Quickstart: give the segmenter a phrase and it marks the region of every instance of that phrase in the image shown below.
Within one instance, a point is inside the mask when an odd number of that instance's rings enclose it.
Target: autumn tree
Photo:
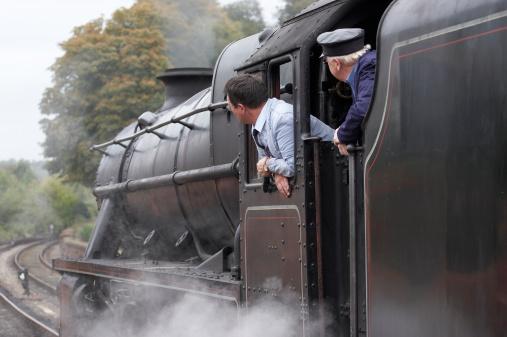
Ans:
[[[59,173],[69,181],[76,181],[93,185],[100,155],[89,152],[90,146],[113,138],[119,130],[128,124],[144,111],[158,109],[163,99],[163,89],[155,78],[168,66],[181,67],[185,66],[212,67],[221,50],[229,43],[261,30],[264,24],[257,1],[241,1],[222,8],[216,0],[138,0],[131,8],[117,10],[110,20],[97,19],[75,29],[71,38],[61,44],[64,54],[52,65],[53,85],[45,91],[40,105],[42,113],[47,116],[40,122],[47,138],[43,144],[44,154],[49,160],[48,167],[51,173]]]
[[[281,23],[295,16],[304,9],[316,0],[283,0],[283,4],[278,13],[279,18],[279,22]]]
[[[161,105],[163,98],[163,91],[155,78],[170,64],[164,53],[165,47],[164,37],[161,33],[162,18],[148,0],[135,3],[131,8],[117,10],[110,20],[97,19],[75,29],[71,38],[61,44],[64,53],[51,67],[53,74],[53,85],[45,91],[40,105],[42,113],[48,117],[40,121],[47,138],[43,144],[44,154],[49,160],[48,169],[53,173],[60,173],[71,181],[79,181],[89,185],[93,184],[99,156],[89,151],[89,146],[112,138],[117,132],[144,111],[155,110]]]

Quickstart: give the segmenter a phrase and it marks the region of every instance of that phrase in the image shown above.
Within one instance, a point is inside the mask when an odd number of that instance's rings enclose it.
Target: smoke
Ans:
[[[193,295],[186,295],[171,303],[167,303],[162,309],[158,309],[160,299],[153,299],[151,307],[144,308],[138,303],[126,303],[105,315],[98,321],[94,321],[91,329],[87,329],[86,337],[98,336],[109,337],[132,337],[136,336],[153,337],[257,337],[293,337],[302,335],[301,307],[298,305],[288,306],[287,301],[267,299],[258,301],[255,305],[247,308],[239,308],[234,304]],[[314,330],[312,327],[305,329],[308,335],[309,330]]]

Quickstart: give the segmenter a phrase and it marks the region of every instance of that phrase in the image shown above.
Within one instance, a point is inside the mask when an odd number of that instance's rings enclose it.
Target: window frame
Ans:
[[[287,54],[269,60],[267,66],[264,78],[267,83],[268,93],[268,97],[280,99],[280,66],[287,63],[292,64],[292,84],[295,88],[296,76],[296,68],[295,57],[291,54]],[[251,135],[251,126],[247,125],[245,128],[244,152],[245,156],[244,175],[245,179],[244,188],[250,190],[262,189],[263,179],[257,177],[257,172],[251,172],[251,168],[256,166],[252,165],[252,161],[258,162],[257,149]],[[297,124],[296,111],[293,111],[294,127],[294,158],[296,159],[297,148],[296,139]],[[255,147],[255,156],[250,156],[252,147]],[[297,174],[292,178],[295,183]],[[296,167],[296,160],[294,160],[294,164]],[[289,103],[295,107],[294,103]],[[251,177],[255,174],[255,178]]]

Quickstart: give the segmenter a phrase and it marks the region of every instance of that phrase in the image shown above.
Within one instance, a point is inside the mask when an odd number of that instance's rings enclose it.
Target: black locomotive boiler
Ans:
[[[124,320],[146,321],[144,307],[158,308],[187,293],[238,308],[248,308],[264,298],[291,298],[283,305],[299,313],[298,336],[505,336],[507,326],[507,75],[507,4],[504,0],[465,1],[451,0],[339,1],[319,0],[277,28],[234,42],[223,50],[213,71],[200,68],[171,69],[160,77],[166,86],[166,102],[156,113],[146,112],[109,142],[92,147],[103,154],[94,191],[101,206],[96,226],[83,260],[54,260],[54,267],[63,274],[59,289],[61,308],[61,337],[79,336],[105,312],[121,307]],[[238,72],[254,73],[265,79],[271,95],[294,104],[294,135],[296,166],[292,197],[284,199],[256,175],[257,154],[247,126],[240,125],[225,107],[223,85]],[[341,157],[332,145],[309,136],[310,113],[336,128],[341,123],[351,103],[350,94],[328,72],[320,57],[317,34],[341,27],[360,27],[366,30],[366,41],[377,49],[377,67],[374,96],[363,126],[363,144],[350,148],[351,156]],[[330,313],[332,320],[315,330],[324,312]]]

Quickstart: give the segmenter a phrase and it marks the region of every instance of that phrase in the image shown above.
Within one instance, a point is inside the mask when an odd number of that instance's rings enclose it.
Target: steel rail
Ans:
[[[182,124],[189,127],[183,120],[196,114],[207,111],[213,111],[227,106],[227,101],[222,102],[214,103],[202,108],[195,109],[178,117],[174,117],[167,121],[146,128],[129,136],[117,139],[114,139],[107,142],[90,147],[90,151],[98,151],[103,153],[107,156],[107,153],[100,149],[116,144],[125,147],[124,142],[132,140],[144,134],[148,133],[152,133],[156,134],[155,130],[167,125],[177,123]]]
[[[31,314],[29,314],[27,310],[22,309],[11,297],[8,291],[0,288],[0,300],[6,303],[9,309],[19,314],[41,333],[36,336],[59,336],[59,333],[54,329],[50,327],[45,323]],[[30,247],[40,242],[44,238],[26,238],[24,239],[16,240],[0,248],[0,253],[5,252],[17,246],[22,244],[31,243]],[[17,267],[19,265],[14,265]],[[12,262],[15,264],[15,261]]]
[[[8,243],[4,243],[1,247],[0,245],[0,253],[2,253],[9,250],[14,247],[21,244],[28,243],[39,240],[41,240],[41,238],[24,238],[26,239],[15,240]]]
[[[31,279],[40,286],[48,290],[54,294],[56,294],[57,288],[57,287],[50,284],[29,272],[28,275],[30,279]],[[14,259],[14,264],[16,268],[20,271],[24,269],[20,262],[19,261],[19,256],[23,253],[37,245],[41,243],[40,241],[36,241],[20,250],[15,256]]]
[[[20,315],[40,332],[37,336],[54,336],[58,337],[59,333],[55,330],[28,313],[10,299],[7,295],[0,291],[0,299],[5,302],[8,308]]]
[[[51,242],[40,252],[39,257],[40,262],[46,267],[51,270],[53,270],[51,262],[47,261],[47,260],[45,257],[48,250],[59,242],[58,240],[55,240]]]

